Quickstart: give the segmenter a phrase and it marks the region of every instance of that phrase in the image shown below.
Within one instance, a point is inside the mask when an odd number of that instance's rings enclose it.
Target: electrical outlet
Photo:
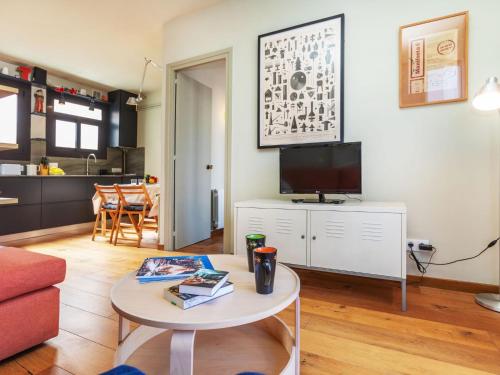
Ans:
[[[429,240],[421,239],[407,239],[407,244],[412,243],[413,243],[413,251],[423,251],[425,250],[419,250],[419,244],[423,244],[427,245],[431,244]],[[410,249],[408,245],[407,246],[407,251],[411,250]],[[428,252],[428,251],[424,251],[426,252]]]

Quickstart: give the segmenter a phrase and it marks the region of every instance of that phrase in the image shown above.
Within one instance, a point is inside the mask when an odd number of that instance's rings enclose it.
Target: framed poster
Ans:
[[[344,26],[344,14],[331,17],[258,36],[258,148],[279,147],[289,145],[321,143],[342,142],[343,138]]]
[[[400,27],[400,56],[399,60],[400,68],[400,107],[409,107],[467,100],[468,94],[467,87],[468,69],[468,12],[462,12]]]

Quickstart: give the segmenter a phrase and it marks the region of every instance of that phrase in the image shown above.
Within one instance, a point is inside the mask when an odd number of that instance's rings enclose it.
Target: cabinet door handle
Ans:
[[[312,240],[316,240],[316,236],[312,236]]]
[[[304,239],[305,237],[305,235],[301,235],[301,239]]]

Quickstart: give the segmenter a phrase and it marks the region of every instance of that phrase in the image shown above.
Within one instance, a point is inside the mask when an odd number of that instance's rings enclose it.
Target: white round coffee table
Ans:
[[[248,271],[246,258],[230,255],[210,255],[209,257],[215,269],[229,271],[230,275],[229,280],[234,283],[234,292],[204,304],[185,310],[171,304],[163,296],[165,289],[182,281],[157,282],[141,284],[135,279],[135,272],[129,274],[115,284],[111,291],[111,301],[113,307],[119,316],[118,346],[115,359],[115,365],[122,364],[135,356],[147,362],[152,362],[153,343],[156,341],[164,346],[154,355],[163,357],[166,368],[162,370],[171,375],[181,375],[197,373],[235,373],[239,371],[259,371],[267,373],[299,374],[300,358],[300,281],[296,273],[284,265],[277,264],[273,293],[269,295],[256,294],[254,275]],[[294,337],[284,322],[274,315],[286,308],[295,301],[295,333]],[[138,323],[139,327],[130,332],[130,321]],[[170,342],[170,351],[163,347]],[[154,338],[159,335],[165,338],[162,340]],[[147,354],[136,354],[143,349]]]

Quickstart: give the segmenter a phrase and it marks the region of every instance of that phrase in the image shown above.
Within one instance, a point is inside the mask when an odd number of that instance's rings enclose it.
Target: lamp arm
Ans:
[[[138,97],[138,99],[142,99],[142,93],[145,79],[148,65],[153,61],[149,60],[151,59],[145,58],[145,63],[141,82]]]

